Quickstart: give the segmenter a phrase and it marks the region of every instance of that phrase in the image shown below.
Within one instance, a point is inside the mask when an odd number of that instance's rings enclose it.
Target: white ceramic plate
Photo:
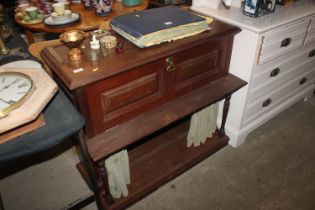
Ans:
[[[78,21],[80,18],[80,14],[78,13],[73,12],[71,16],[72,17],[66,20],[60,21],[54,21],[51,16],[46,17],[43,21],[44,23],[45,24],[49,26],[60,26],[65,25]]]

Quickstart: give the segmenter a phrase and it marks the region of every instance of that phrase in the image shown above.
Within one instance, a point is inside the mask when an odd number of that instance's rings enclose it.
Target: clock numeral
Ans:
[[[7,101],[0,98],[0,101],[2,101],[10,105],[14,104],[15,103],[17,102],[12,100]]]
[[[21,78],[19,78],[15,79],[12,83],[12,84],[16,84],[17,82],[21,81]]]
[[[17,94],[26,94],[28,92],[17,92]]]
[[[25,82],[23,83],[19,85],[18,84],[18,88],[20,88],[24,87],[29,86],[29,83]]]
[[[2,83],[4,83],[6,78],[5,77],[2,79]]]

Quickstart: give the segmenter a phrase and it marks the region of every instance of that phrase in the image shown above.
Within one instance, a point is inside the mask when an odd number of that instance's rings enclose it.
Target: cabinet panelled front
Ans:
[[[310,82],[314,81],[315,75],[315,67],[311,68],[304,68],[309,71],[300,74],[292,80],[288,80],[285,84],[276,88],[268,93],[263,95],[258,99],[252,103],[247,106],[247,112],[246,110],[244,125],[246,125],[249,123],[262,116],[283,102],[293,96],[307,87],[309,87]]]
[[[223,76],[227,74],[232,40],[228,37],[220,39],[220,41],[209,41],[203,44],[192,47],[178,53],[171,54],[155,61],[153,61],[139,67],[133,68],[128,71],[89,86],[84,89],[86,99],[95,134],[102,132],[143,113],[184,94],[203,86],[211,81]]]
[[[315,40],[313,36],[314,26],[314,17],[310,17],[288,23],[283,26],[266,32],[262,34],[257,34],[261,39],[258,43],[257,61],[248,72],[250,76],[248,91],[243,99],[237,101],[244,104],[244,110],[240,119],[240,127],[234,135],[233,144],[237,146],[243,142],[249,132],[267,120],[279,113],[293,103],[304,97],[310,96],[314,90],[315,74]],[[233,106],[241,106],[232,102]],[[229,126],[229,118],[227,123]]]
[[[106,129],[114,126],[141,113],[143,110],[161,103],[166,93],[166,88],[164,85],[165,80],[164,77],[163,61],[159,60],[134,69],[133,70],[102,81],[86,88],[86,100],[89,102],[88,107],[89,107],[96,133],[102,132]]]
[[[315,76],[315,42],[305,42],[309,36],[308,32],[312,26],[309,19],[305,19],[265,33],[263,36],[263,46],[266,39],[273,45],[275,43],[280,46],[272,56],[281,55],[280,57],[269,57],[273,59],[265,63],[256,66],[255,70],[253,71],[251,85],[248,96],[248,102],[246,106],[244,118],[243,122],[243,126],[249,126],[256,120],[271,115],[270,113],[279,108],[282,104],[286,103],[301,93],[311,89]],[[300,37],[297,45],[298,49],[293,50],[289,47],[295,47],[294,37],[297,35]],[[277,41],[272,41],[269,36],[274,37]],[[282,37],[278,40],[274,34]],[[283,44],[286,40],[290,40],[285,45]],[[263,57],[263,53],[259,56]]]
[[[217,78],[227,74],[228,70],[226,66],[229,62],[229,54],[228,50],[232,43],[230,39],[225,38],[225,39],[215,42],[209,42],[203,45],[192,48],[188,50],[169,57],[169,59],[174,59],[174,70],[175,74],[173,77],[171,82],[174,83],[173,89],[174,93],[178,96],[184,94],[189,90],[197,88],[202,86]]]

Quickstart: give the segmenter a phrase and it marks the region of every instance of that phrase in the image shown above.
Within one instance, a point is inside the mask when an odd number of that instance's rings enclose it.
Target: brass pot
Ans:
[[[71,60],[77,60],[81,59],[81,53],[80,46],[83,41],[85,38],[85,34],[83,31],[79,30],[71,30],[61,34],[59,38],[60,38],[61,42],[69,48],[70,48],[70,50],[68,54]]]

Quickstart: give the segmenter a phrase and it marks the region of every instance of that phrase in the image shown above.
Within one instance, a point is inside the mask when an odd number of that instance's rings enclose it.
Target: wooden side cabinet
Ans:
[[[80,144],[86,161],[78,167],[95,193],[99,208],[108,209],[121,209],[130,205],[172,178],[188,169],[226,145],[228,141],[224,128],[226,118],[232,93],[243,87],[247,83],[228,73],[234,34],[240,32],[238,28],[216,21],[212,25],[212,30],[195,36],[143,49],[138,48],[117,35],[118,39],[125,42],[124,53],[116,54],[113,50],[109,57],[105,57],[95,61],[91,61],[88,56],[89,50],[88,39],[84,44],[84,57],[80,62],[72,63],[67,56],[68,49],[63,44],[45,48],[40,54],[52,70],[55,77],[66,90],[86,120],[85,130],[80,139]],[[207,140],[205,144],[197,148],[186,148],[186,138],[191,114],[205,107],[225,98],[222,124],[215,134],[213,138]],[[104,161],[107,157],[122,149],[127,149],[129,154],[131,175],[131,183],[128,187],[129,196],[118,199],[113,199],[108,191],[107,176]],[[80,68],[84,69],[77,74],[75,70]]]

